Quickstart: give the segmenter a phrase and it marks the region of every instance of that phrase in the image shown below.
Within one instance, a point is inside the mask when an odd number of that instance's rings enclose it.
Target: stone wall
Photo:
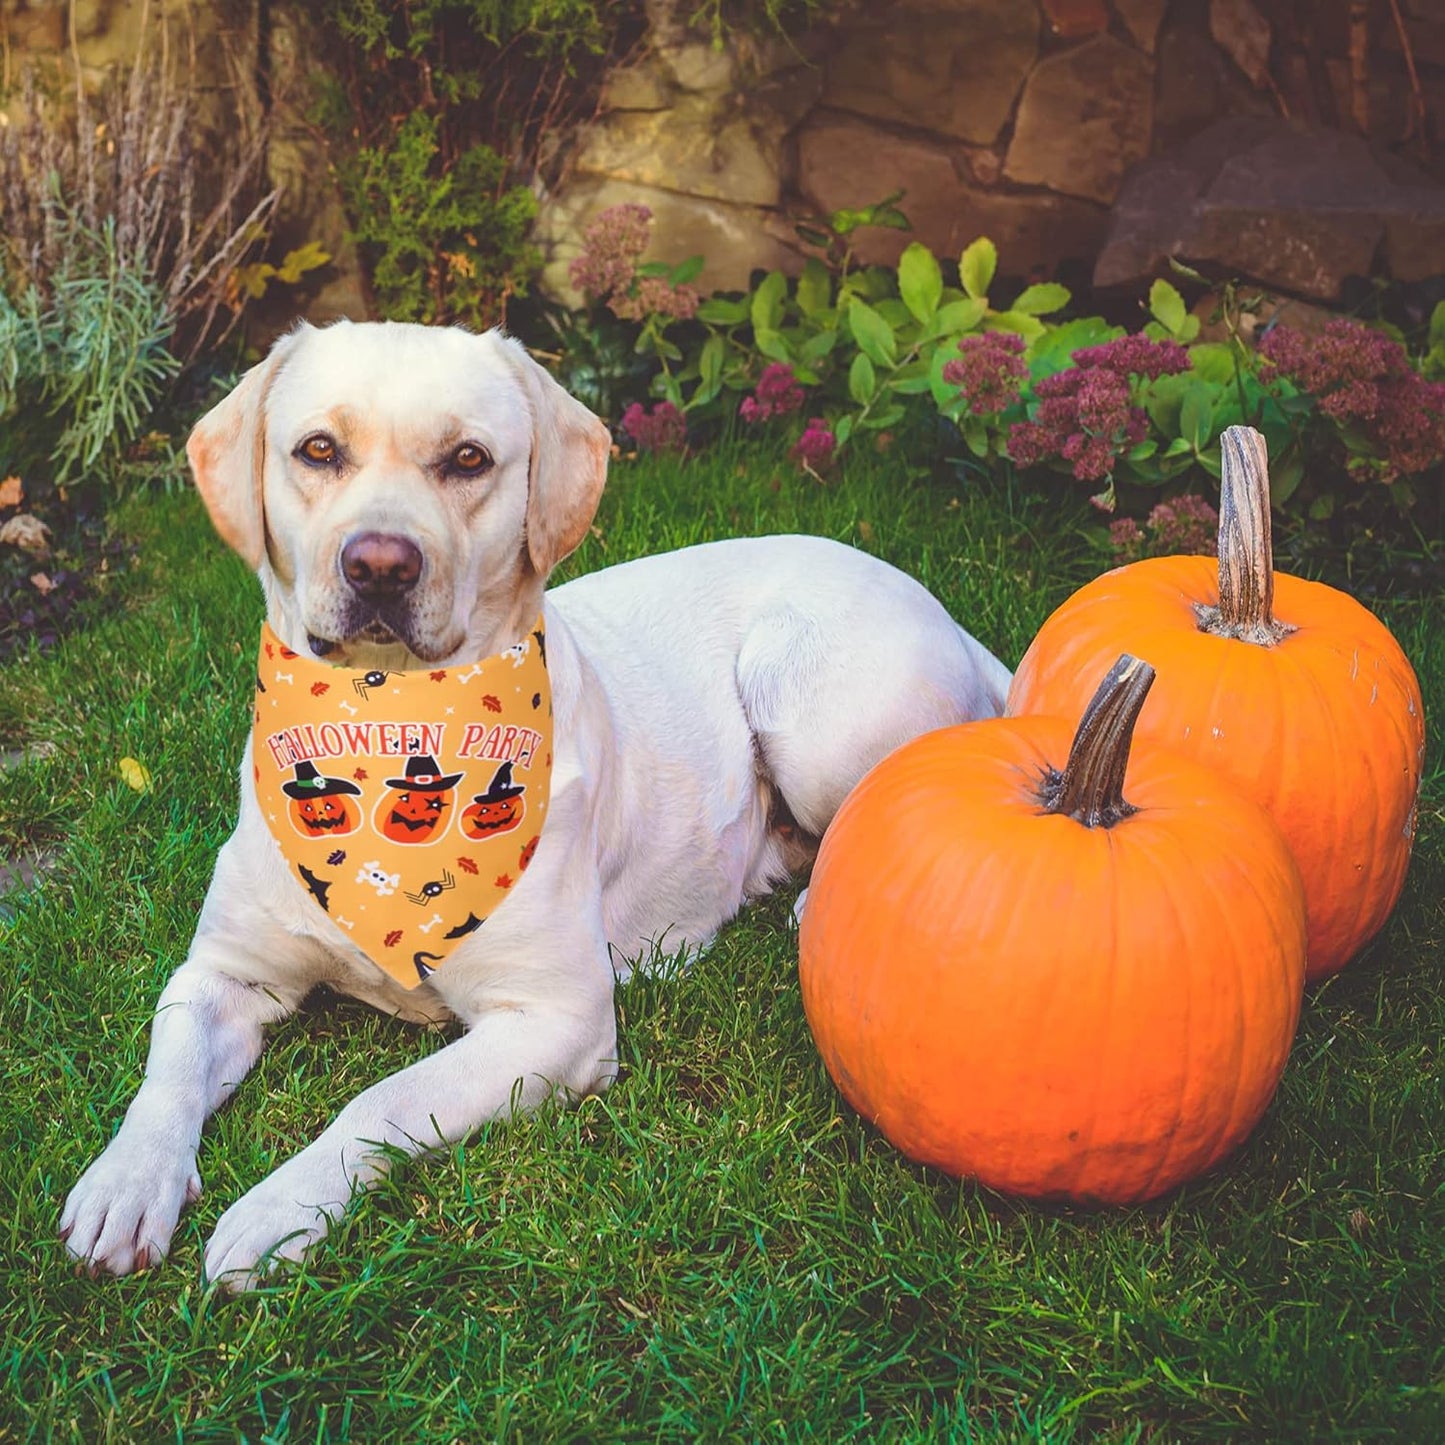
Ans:
[[[568,295],[567,268],[587,219],[613,203],[639,201],[654,211],[654,259],[676,261],[697,252],[708,259],[701,283],[719,289],[745,286],[752,268],[802,264],[793,222],[803,216],[871,203],[899,190],[915,236],[948,257],[981,233],[993,238],[1009,273],[1088,279],[1115,238],[1115,203],[1142,161],[1185,145],[1220,119],[1244,116],[1331,138],[1318,150],[1318,168],[1328,176],[1336,149],[1352,123],[1345,0],[1311,3],[1303,35],[1289,25],[1298,5],[1248,0],[860,0],[795,45],[752,43],[717,52],[679,28],[674,0],[648,0],[651,31],[643,55],[609,79],[597,120],[579,136],[562,181],[545,197],[539,232],[550,253],[546,283]],[[1428,115],[1409,122],[1413,91],[1389,4],[1373,6],[1369,56],[1370,136],[1375,142],[1424,157],[1445,108],[1445,0],[1401,0],[1401,12]],[[1148,215],[1149,244],[1122,240],[1102,281],[1129,285],[1160,263],[1184,221]],[[1442,170],[1407,175],[1396,166],[1410,208],[1435,214]],[[1340,275],[1313,257],[1283,276],[1319,296],[1338,291]],[[892,260],[911,237],[902,232],[862,232],[859,250],[869,260]],[[1350,264],[1388,262],[1359,234],[1348,252]],[[1311,198],[1293,196],[1282,218],[1308,227]],[[1235,259],[1216,247],[1199,258],[1228,269]],[[1239,269],[1259,269],[1247,248]]]
[[[94,78],[113,65],[132,60],[146,20],[185,22],[192,7],[182,0],[107,0],[0,0],[0,25],[3,29],[5,69],[11,71],[26,58],[72,53],[72,42],[89,77]],[[205,7],[194,18],[201,29],[209,34],[215,26]]]
[[[654,212],[654,259],[705,256],[704,287],[742,288],[756,267],[797,269],[803,258],[794,223],[808,215],[872,203],[900,189],[914,235],[948,258],[981,233],[995,240],[1006,273],[1133,287],[1172,254],[1316,296],[1333,297],[1351,269],[1414,277],[1445,271],[1445,137],[1445,0],[1376,0],[1367,7],[1366,69],[1350,68],[1361,39],[1349,31],[1350,0],[852,0],[798,40],[737,37],[723,50],[684,28],[687,0],[643,0],[649,30],[637,56],[606,80],[595,120],[558,144],[551,180],[538,180],[547,286],[568,296],[567,268],[589,219],[612,204],[641,201]],[[218,109],[262,103],[233,82],[236,73],[267,76],[272,108],[272,178],[287,187],[280,241],[321,240],[341,263],[312,315],[359,314],[367,304],[323,152],[293,103],[315,61],[302,0],[73,0],[0,0],[3,55],[10,76],[25,58],[71,52],[92,76],[135,53],[144,15],[172,14],[174,31],[201,37],[199,83],[213,88]],[[896,231],[866,231],[857,243],[865,259],[892,260],[911,237]]]

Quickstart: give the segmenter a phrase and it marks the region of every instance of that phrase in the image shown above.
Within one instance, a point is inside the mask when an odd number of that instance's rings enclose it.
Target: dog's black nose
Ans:
[[[371,600],[381,600],[398,596],[411,590],[419,581],[424,559],[419,548],[406,537],[367,531],[354,537],[343,546],[340,559],[341,570],[349,585],[359,596]]]

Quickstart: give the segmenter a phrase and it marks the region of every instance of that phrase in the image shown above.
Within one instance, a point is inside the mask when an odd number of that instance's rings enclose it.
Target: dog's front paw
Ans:
[[[200,1197],[201,1183],[192,1151],[175,1149],[161,1140],[138,1140],[123,1130],[90,1166],[72,1190],[62,1210],[59,1233],[69,1253],[94,1273],[123,1275],[153,1266],[166,1256],[182,1207]]]
[[[344,1213],[348,1202],[327,1197],[341,1191],[325,1188],[292,1160],[253,1188],[223,1213],[204,1251],[204,1277],[235,1293],[256,1288],[281,1262],[299,1262],[313,1245],[325,1237],[334,1221]]]

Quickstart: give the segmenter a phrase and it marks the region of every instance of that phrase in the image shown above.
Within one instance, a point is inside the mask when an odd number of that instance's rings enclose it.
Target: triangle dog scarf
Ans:
[[[468,667],[417,671],[359,671],[312,660],[285,647],[267,623],[262,625],[252,746],[256,791],[263,815],[292,872],[314,902],[383,972],[410,988],[434,973],[458,942],[480,928],[530,863],[548,808],[552,759],[552,708],[541,617],[532,632],[512,648]]]

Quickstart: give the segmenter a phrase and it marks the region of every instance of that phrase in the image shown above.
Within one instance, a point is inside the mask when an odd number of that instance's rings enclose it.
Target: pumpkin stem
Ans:
[[[1218,536],[1218,566],[1219,606],[1195,605],[1199,628],[1214,635],[1268,647],[1276,645],[1295,628],[1272,617],[1274,586],[1266,441],[1260,432],[1247,426],[1230,426],[1221,435],[1221,503]]]
[[[1065,814],[1088,827],[1111,827],[1137,810],[1123,798],[1122,789],[1136,720],[1155,677],[1155,670],[1147,663],[1126,653],[1120,656],[1101,683],[1080,722],[1063,772],[1050,769],[1039,792],[1046,812]]]

